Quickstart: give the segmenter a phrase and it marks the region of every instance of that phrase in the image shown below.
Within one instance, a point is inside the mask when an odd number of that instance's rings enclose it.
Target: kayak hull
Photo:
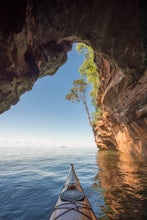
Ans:
[[[97,219],[93,211],[89,201],[84,192],[84,191],[81,186],[78,178],[75,172],[74,167],[72,164],[68,175],[63,188],[58,199],[50,217],[49,220],[95,220]]]

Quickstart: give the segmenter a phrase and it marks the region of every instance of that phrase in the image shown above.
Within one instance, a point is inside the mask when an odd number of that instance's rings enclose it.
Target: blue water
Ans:
[[[82,186],[91,204],[96,215],[99,220],[147,220],[147,158],[136,159],[128,155],[127,155],[113,151],[102,151],[98,152],[96,148],[66,148],[62,147],[38,148],[1,148],[0,149],[0,220],[48,220],[54,206],[66,179],[71,163],[73,163]]]
[[[104,199],[101,193],[101,188],[99,191],[92,186],[98,182],[95,178],[95,176],[98,172],[98,167],[96,163],[96,155],[97,149],[89,148],[84,149],[72,148],[65,148],[59,147],[53,148],[0,148],[0,220],[32,220],[49,219],[51,211],[54,206],[60,192],[62,188],[69,170],[71,162],[75,165],[76,172],[85,191],[90,201],[97,216],[102,216],[104,215],[99,206],[104,205]]]

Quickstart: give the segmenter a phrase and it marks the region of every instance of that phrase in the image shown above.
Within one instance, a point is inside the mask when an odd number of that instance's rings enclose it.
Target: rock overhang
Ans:
[[[73,42],[84,42],[90,45],[94,49],[95,55],[95,60],[100,75],[101,83],[98,101],[98,105],[102,105],[103,109],[103,113],[101,119],[94,128],[95,140],[100,149],[114,147],[119,150],[137,154],[146,155],[147,133],[146,105],[147,101],[147,91],[146,58],[147,51],[146,40],[146,29],[147,21],[145,12],[146,6],[146,2],[137,0],[124,2],[123,0],[113,1],[71,1],[39,1],[35,0],[25,1],[18,1],[16,0],[10,3],[6,1],[1,1],[0,26],[0,104],[0,113],[4,112],[19,101],[19,97],[25,92],[31,89],[37,79],[46,75],[51,75],[55,73],[59,67],[65,63],[67,58],[67,53],[71,48]]]

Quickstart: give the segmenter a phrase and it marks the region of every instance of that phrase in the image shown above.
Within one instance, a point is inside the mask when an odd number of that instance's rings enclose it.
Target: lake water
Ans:
[[[102,220],[115,219],[132,219],[143,220],[147,219],[147,161],[137,160],[137,163],[133,158],[126,155],[111,151],[105,152],[98,152],[96,148],[80,148],[82,149],[65,147],[35,148],[4,148],[0,148],[0,220],[46,220],[50,217],[51,211],[55,204],[67,176],[71,163],[73,163],[82,186],[91,203],[97,218]]]

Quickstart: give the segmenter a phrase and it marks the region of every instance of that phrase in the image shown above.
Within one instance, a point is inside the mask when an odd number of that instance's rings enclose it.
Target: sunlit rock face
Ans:
[[[20,95],[31,89],[36,80],[41,77],[54,74],[61,65],[66,62],[67,57],[67,53],[71,48],[73,42],[84,42],[92,46],[95,52],[95,59],[100,75],[101,84],[99,92],[98,103],[103,109],[103,114],[101,118],[94,127],[95,140],[99,148],[115,148],[124,151],[136,154],[147,155],[146,145],[147,141],[147,121],[146,117],[147,111],[147,81],[146,65],[147,61],[147,47],[146,43],[147,35],[146,10],[147,12],[146,1],[137,0],[131,1],[117,0],[119,1],[108,1],[92,0],[94,1],[46,0],[39,1],[37,0],[23,1],[16,0],[10,2],[6,0],[0,2],[0,113],[5,111],[18,102]]]
[[[103,109],[103,113],[100,119],[94,128],[96,142],[98,146],[102,149],[118,149],[121,151],[137,155],[147,156],[147,92],[147,71],[137,74],[132,70],[128,69],[124,70],[120,68],[115,66],[110,62],[103,58],[96,56],[97,64],[99,60],[100,66],[99,70],[101,77],[101,81],[102,81],[99,93],[98,105],[102,105]]]

